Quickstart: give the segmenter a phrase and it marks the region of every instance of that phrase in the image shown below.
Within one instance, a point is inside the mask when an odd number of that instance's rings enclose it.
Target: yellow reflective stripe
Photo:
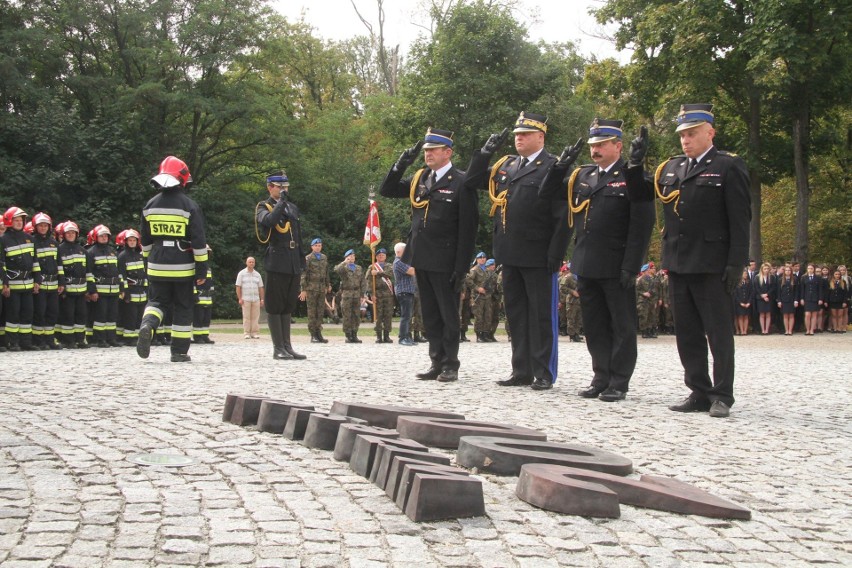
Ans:
[[[206,249],[199,253],[195,253],[194,251],[194,258],[195,262],[204,262],[208,261],[208,254],[206,250]]]
[[[190,277],[195,275],[195,271],[194,268],[190,270],[165,270],[151,269],[149,266],[148,273],[148,277],[171,277],[175,278],[182,277]]]

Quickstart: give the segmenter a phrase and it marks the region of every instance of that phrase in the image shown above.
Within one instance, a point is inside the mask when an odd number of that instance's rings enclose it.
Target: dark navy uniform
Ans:
[[[425,335],[429,343],[429,352],[432,368],[441,371],[457,371],[460,365],[458,358],[459,340],[459,314],[460,288],[463,284],[473,252],[478,221],[478,196],[475,188],[468,185],[465,172],[450,165],[450,169],[438,179],[433,179],[433,172],[428,167],[418,170],[413,177],[402,180],[404,170],[395,166],[388,173],[380,188],[380,194],[385,197],[408,198],[412,206],[412,221],[406,247],[401,260],[414,268],[421,305]],[[442,146],[452,147],[451,132],[434,130],[443,137],[434,137],[431,130],[426,135],[426,148]]]
[[[119,304],[119,321],[121,336],[128,345],[134,345],[138,339],[141,322],[147,299],[147,291],[148,285],[144,260],[141,251],[125,246],[118,256],[118,262],[121,286],[121,300]]]
[[[43,348],[57,349],[61,348],[54,338],[59,314],[59,299],[58,295],[59,281],[64,272],[58,261],[58,243],[49,230],[45,235],[40,235],[36,230],[33,236],[37,260],[40,267],[42,281],[38,293],[34,298],[33,331],[33,343]]]
[[[75,241],[71,241],[66,238],[58,247],[59,261],[63,269],[63,275],[60,279],[60,284],[65,287],[60,302],[60,314],[59,319],[62,341],[65,347],[71,347],[86,348],[86,328],[89,307],[86,297],[89,279],[93,278],[91,264],[84,248]]]
[[[580,394],[589,398],[595,397],[609,388],[625,394],[637,360],[636,317],[637,309],[636,298],[632,285],[622,286],[622,274],[630,275],[630,284],[645,260],[655,215],[652,201],[631,201],[628,197],[627,163],[620,158],[605,171],[594,164],[582,166],[572,172],[566,187],[563,170],[554,168],[542,185],[542,195],[570,201],[575,246],[571,261],[571,270],[577,277],[584,332],[591,357],[594,375],[589,389]],[[620,136],[621,121],[611,121],[616,131],[599,138],[597,119],[590,130],[590,143],[602,142]],[[630,183],[645,184],[641,164],[630,178]]]
[[[0,238],[3,251],[3,284],[9,295],[3,298],[4,310],[6,319],[5,330],[9,349],[15,351],[32,349],[33,292],[35,284],[41,284],[40,266],[36,260],[35,248],[32,236],[21,230],[15,230],[10,226]]]
[[[92,276],[89,282],[89,295],[97,293],[97,299],[93,304],[92,308],[94,312],[93,333],[93,341],[100,347],[118,346],[116,330],[118,317],[118,296],[120,292],[120,280],[118,268],[118,261],[115,249],[112,245],[108,244],[95,243],[87,252],[92,268]]]

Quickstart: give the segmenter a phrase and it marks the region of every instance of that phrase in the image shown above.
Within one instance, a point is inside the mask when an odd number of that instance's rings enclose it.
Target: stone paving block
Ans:
[[[401,416],[397,422],[397,428],[401,437],[415,440],[429,446],[441,448],[457,449],[461,438],[465,436],[490,436],[506,438],[547,441],[547,435],[539,431],[519,426],[490,422],[480,422],[461,419],[439,418],[424,416]]]
[[[390,429],[396,428],[397,420],[400,416],[426,416],[461,419],[465,419],[463,415],[447,411],[432,409],[403,407],[387,405],[379,405],[350,402],[334,401],[330,413],[341,414],[366,420],[368,425]]]
[[[261,405],[265,397],[236,395],[230,415],[230,423],[239,426],[256,425]],[[224,418],[225,412],[222,413]]]
[[[354,472],[363,477],[369,478],[373,466],[377,448],[380,443],[392,445],[396,447],[405,448],[418,451],[429,451],[426,447],[419,443],[412,440],[402,439],[389,439],[360,434],[356,436],[350,461],[350,467]]]
[[[327,415],[315,413],[310,415],[304,436],[303,443],[306,447],[324,450],[334,450],[340,428],[343,424],[352,423],[364,426],[366,421],[354,417],[332,414]]]
[[[469,475],[465,470],[444,464],[422,460],[407,456],[395,456],[392,462],[391,471],[392,478],[390,478],[385,492],[401,511],[405,511],[410,496],[415,474],[420,473],[451,474],[465,476]],[[393,488],[391,486],[390,479],[393,480]]]
[[[522,467],[516,491],[518,498],[547,510],[588,516],[619,517],[618,503],[684,514],[693,514],[711,517],[749,519],[750,511],[738,505],[708,493],[696,487],[679,481],[661,477],[644,475],[638,480],[593,471],[543,464],[529,464]]]
[[[300,408],[291,408],[283,433],[284,438],[291,440],[298,441],[303,439],[311,414],[318,413],[328,415],[328,412],[317,411]]]
[[[231,418],[233,413],[234,407],[236,403],[238,398],[242,397],[257,398],[264,398],[256,395],[248,395],[233,393],[228,393],[226,397],[223,409],[222,422],[231,422]]]
[[[527,463],[542,463],[587,469],[623,476],[632,473],[632,462],[623,456],[594,447],[576,444],[566,444],[529,440],[518,440],[485,436],[465,436],[460,439],[456,461],[461,467],[476,468],[481,472],[499,475],[518,476],[522,466]]]
[[[369,435],[381,438],[398,438],[399,434],[395,429],[391,429],[360,424],[347,423],[340,425],[335,443],[333,456],[335,460],[349,462],[357,434]]]
[[[484,499],[481,481],[471,477],[455,474],[433,473],[416,473],[406,506],[405,513],[408,518],[415,522],[422,522],[453,518],[481,516],[485,514]]]
[[[393,461],[395,457],[407,457],[417,459],[428,462],[444,465],[449,465],[450,461],[448,457],[439,454],[435,454],[414,450],[415,451],[380,444],[377,449],[370,480],[373,483],[383,490],[386,488],[387,481]]]
[[[263,401],[261,405],[257,422],[257,427],[259,431],[282,434],[287,422],[291,408],[298,408],[314,410],[314,405],[278,400],[268,399]]]

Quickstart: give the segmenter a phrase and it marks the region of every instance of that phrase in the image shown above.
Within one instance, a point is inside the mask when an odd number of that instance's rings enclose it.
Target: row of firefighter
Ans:
[[[54,224],[48,213],[38,212],[31,217],[21,208],[14,206],[5,211],[0,229],[0,268],[3,284],[0,314],[0,351],[18,351],[72,348],[132,346],[136,344],[147,295],[146,265],[138,231],[130,228],[113,235],[108,226],[100,224],[89,230],[82,245],[80,227],[70,220]],[[193,340],[198,343],[212,343],[209,333],[212,310],[213,276],[208,272],[206,283],[196,287],[196,302],[193,323]],[[170,338],[167,325],[157,341],[168,344]]]

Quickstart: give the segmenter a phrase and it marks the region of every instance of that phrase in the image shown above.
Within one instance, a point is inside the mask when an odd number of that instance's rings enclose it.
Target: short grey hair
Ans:
[[[406,247],[406,243],[402,242],[399,242],[394,245],[394,250],[395,254]]]

